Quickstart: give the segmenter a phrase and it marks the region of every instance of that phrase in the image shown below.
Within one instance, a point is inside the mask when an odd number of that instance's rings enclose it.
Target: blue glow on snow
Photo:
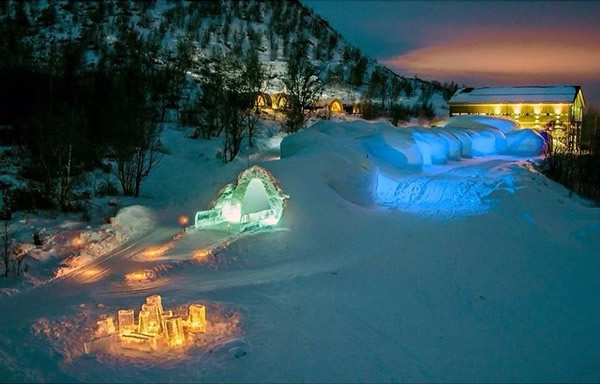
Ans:
[[[448,219],[483,214],[489,211],[496,203],[493,193],[499,190],[505,190],[512,193],[513,178],[506,174],[495,177],[470,169],[464,170],[459,168],[433,175],[419,174],[394,179],[381,173],[377,174],[376,200],[379,204],[392,207],[422,216],[431,216]]]

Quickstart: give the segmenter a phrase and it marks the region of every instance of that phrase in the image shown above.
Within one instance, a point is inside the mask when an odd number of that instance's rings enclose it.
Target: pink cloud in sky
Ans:
[[[467,34],[448,36],[443,43],[439,42],[432,45],[416,49],[400,55],[382,60],[384,64],[405,73],[417,73],[420,77],[447,78],[454,76],[462,78],[477,77],[496,78],[498,82],[508,82],[522,79],[537,83],[541,80],[569,82],[600,78],[600,37],[594,34],[584,37],[580,35],[576,36],[564,31],[548,29],[544,31],[513,30],[509,31],[503,30],[484,29],[478,32],[471,31]]]

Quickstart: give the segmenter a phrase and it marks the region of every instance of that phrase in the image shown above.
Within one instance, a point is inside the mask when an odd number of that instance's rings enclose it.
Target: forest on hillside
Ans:
[[[2,153],[2,164],[15,167],[23,182],[21,186],[3,185],[3,211],[40,208],[58,208],[64,211],[85,210],[91,192],[85,188],[87,173],[96,168],[115,175],[120,183],[116,185],[107,178],[94,193],[138,196],[142,182],[168,151],[160,140],[161,123],[174,118],[180,124],[194,127],[195,137],[222,139],[222,161],[231,161],[239,152],[244,136],[251,146],[259,117],[256,95],[269,89],[284,89],[290,96],[282,117],[282,129],[292,134],[304,126],[311,109],[325,90],[342,88],[359,95],[365,119],[388,116],[395,125],[414,116],[434,117],[431,96],[438,91],[449,99],[457,84],[431,83],[399,76],[365,56],[349,44],[323,20],[297,1],[249,2],[118,1],[86,2],[68,0],[45,3],[37,1],[13,1],[0,3],[0,87],[0,140],[14,149]],[[417,99],[414,103],[404,104],[397,102],[402,96]]]

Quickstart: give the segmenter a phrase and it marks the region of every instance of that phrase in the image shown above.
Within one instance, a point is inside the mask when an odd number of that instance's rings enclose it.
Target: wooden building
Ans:
[[[580,137],[582,117],[585,103],[580,86],[521,86],[517,87],[498,87],[464,88],[458,90],[449,101],[450,116],[469,115],[483,115],[507,117],[519,122],[522,128],[529,128],[550,130],[555,138],[570,145],[576,145]]]

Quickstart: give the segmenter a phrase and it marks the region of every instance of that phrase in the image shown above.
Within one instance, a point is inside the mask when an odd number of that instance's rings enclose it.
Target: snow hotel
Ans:
[[[515,120],[524,128],[547,129],[552,131],[553,137],[570,145],[578,145],[577,141],[580,136],[583,113],[585,103],[582,91],[580,86],[526,86],[524,87],[488,87],[459,89],[448,102],[450,116],[469,115],[478,115],[501,116]]]

